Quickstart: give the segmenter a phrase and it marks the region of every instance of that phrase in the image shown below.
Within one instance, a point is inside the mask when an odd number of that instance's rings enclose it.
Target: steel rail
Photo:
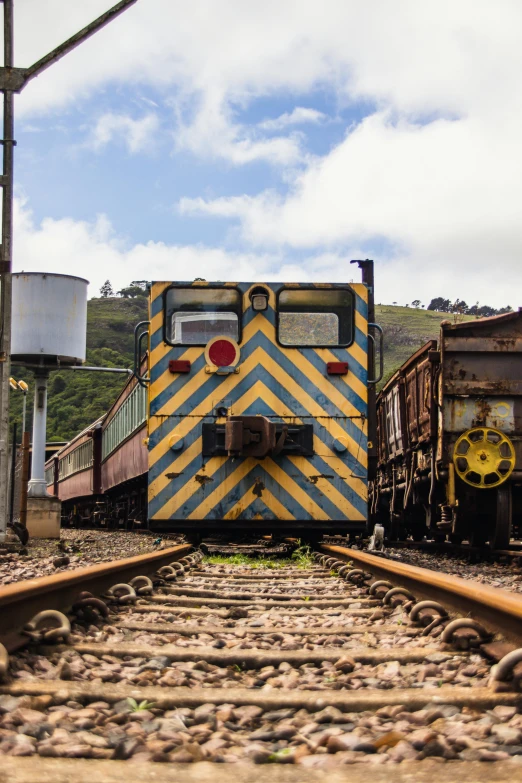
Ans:
[[[319,550],[323,553],[367,570],[379,578],[386,579],[411,591],[419,600],[424,598],[440,602],[452,613],[468,616],[480,622],[491,632],[500,633],[506,640],[522,647],[522,596],[505,590],[480,584],[472,580],[467,580],[427,569],[409,565],[373,555],[361,551],[334,545],[320,545]]]
[[[96,595],[102,593],[118,582],[127,582],[134,577],[142,574],[153,573],[160,567],[183,557],[189,553],[192,547],[188,544],[182,544],[155,552],[77,569],[19,582],[0,588],[0,640],[10,651],[21,645],[23,638],[18,632],[37,613],[46,609],[56,609],[63,612],[69,609],[82,591],[89,591]]]

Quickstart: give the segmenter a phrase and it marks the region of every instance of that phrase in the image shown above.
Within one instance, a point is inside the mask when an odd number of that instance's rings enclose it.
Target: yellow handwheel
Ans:
[[[510,439],[503,433],[490,427],[475,427],[462,434],[458,439],[455,445],[453,459],[456,471],[459,477],[468,484],[477,488],[494,488],[505,482],[514,469],[516,460],[514,446]]]

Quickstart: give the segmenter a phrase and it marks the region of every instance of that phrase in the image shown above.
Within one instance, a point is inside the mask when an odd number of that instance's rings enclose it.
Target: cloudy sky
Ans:
[[[74,273],[89,278],[93,296],[108,277],[116,290],[134,279],[164,279],[345,281],[357,274],[348,260],[369,257],[376,259],[376,301],[402,304],[439,295],[497,305],[522,305],[522,89],[521,0],[365,0],[140,0],[84,45],[35,79],[16,100],[16,196],[15,270]],[[109,7],[112,0],[16,0],[15,65],[28,65]]]

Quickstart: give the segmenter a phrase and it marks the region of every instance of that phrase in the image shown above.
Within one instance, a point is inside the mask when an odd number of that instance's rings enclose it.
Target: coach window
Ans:
[[[352,291],[344,289],[285,289],[280,293],[278,301],[278,339],[281,345],[298,347],[347,346],[353,341],[354,304]]]
[[[213,338],[217,336],[228,336],[239,342],[240,331],[241,297],[240,292],[234,289],[170,288],[166,294],[166,341],[172,344],[205,345]]]

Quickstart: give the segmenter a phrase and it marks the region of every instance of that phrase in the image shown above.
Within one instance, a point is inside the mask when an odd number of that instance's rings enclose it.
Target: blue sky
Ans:
[[[118,289],[133,279],[184,279],[198,276],[221,279],[345,280],[354,276],[348,260],[367,255],[376,259],[377,301],[405,303],[438,295],[517,307],[517,285],[520,281],[522,177],[519,143],[522,119],[518,80],[522,57],[518,40],[522,11],[516,0],[440,2],[406,0],[393,8],[383,0],[362,4],[353,0],[289,0],[285,3],[229,0],[223,5],[207,0],[138,0],[137,4],[81,48],[36,79],[17,101],[15,269],[75,272],[91,279],[91,296],[108,277]],[[105,0],[85,0],[81,5],[62,0],[18,0],[16,22],[16,63],[25,66],[111,5]]]
[[[130,154],[123,137],[116,137],[96,151],[91,147],[92,119],[110,113],[141,119],[151,107],[137,98],[129,87],[87,99],[82,107],[64,112],[58,119],[54,116],[20,121],[18,130],[17,187],[30,198],[35,220],[40,221],[47,217],[58,219],[65,215],[76,220],[88,220],[99,211],[109,215],[115,230],[132,243],[147,242],[150,238],[171,243],[228,243],[229,226],[220,219],[200,216],[184,217],[175,206],[181,198],[208,198],[233,196],[239,193],[252,196],[271,188],[283,193],[289,189],[278,167],[262,161],[254,161],[239,167],[224,161],[208,160],[185,150],[177,151],[171,110],[151,89],[146,98],[156,103],[154,114],[158,119],[158,126],[151,132],[139,154]],[[318,122],[295,123],[291,128],[300,134],[303,149],[308,155],[323,156],[342,141],[349,126],[362,120],[364,107],[357,105],[339,111],[334,95],[316,91],[303,98],[303,106],[324,115]],[[271,99],[260,99],[235,114],[239,123],[251,126],[275,119],[296,109],[296,96],[287,95]],[[273,139],[279,131],[268,129],[263,134]]]

